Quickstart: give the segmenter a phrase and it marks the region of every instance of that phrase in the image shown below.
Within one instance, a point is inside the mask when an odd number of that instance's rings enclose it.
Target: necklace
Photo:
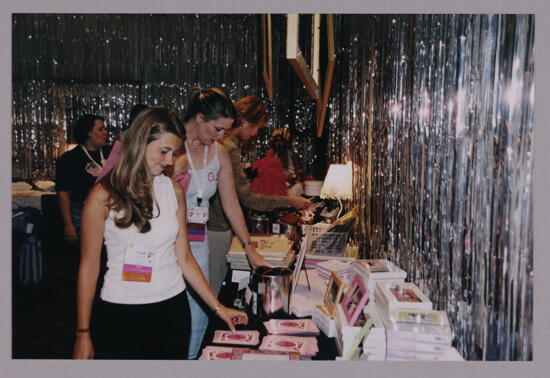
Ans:
[[[91,156],[87,150],[83,145],[80,145],[82,149],[91,162],[96,165],[97,168],[102,169],[105,160],[101,148],[99,148],[99,151],[101,163],[96,162]]]

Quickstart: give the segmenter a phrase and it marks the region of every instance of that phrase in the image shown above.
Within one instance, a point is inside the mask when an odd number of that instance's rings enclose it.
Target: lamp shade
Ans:
[[[320,198],[329,198],[352,199],[352,166],[350,161],[346,164],[331,164],[329,168],[320,192]]]

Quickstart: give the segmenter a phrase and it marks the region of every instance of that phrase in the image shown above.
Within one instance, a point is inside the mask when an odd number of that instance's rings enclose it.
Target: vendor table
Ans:
[[[25,191],[12,191],[12,206],[15,207],[17,206],[22,207],[32,207],[42,211],[42,196],[46,195],[50,196],[56,194],[53,192],[47,192],[36,190],[27,190]]]
[[[334,360],[338,354],[336,343],[334,338],[329,338],[321,331],[317,339],[319,352],[311,359],[316,360]],[[231,281],[232,272],[230,269],[225,279],[225,283],[222,287],[219,294],[219,299],[222,304],[228,307],[234,307],[233,303],[238,293],[238,284]],[[206,331],[201,349],[209,345],[214,345],[212,342],[215,330],[228,329],[227,325],[218,317],[211,313],[209,325]],[[261,343],[262,338],[268,334],[263,324],[267,319],[259,319],[252,314],[248,312],[249,322],[247,326],[237,326],[237,330],[258,330],[260,333],[260,344],[250,348],[257,349]],[[283,316],[277,316],[277,318],[297,318],[293,315],[285,315]]]

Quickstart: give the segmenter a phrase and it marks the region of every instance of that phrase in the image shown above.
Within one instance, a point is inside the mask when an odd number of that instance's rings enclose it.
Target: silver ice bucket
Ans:
[[[269,267],[261,266],[253,271],[250,283],[250,287],[252,294],[252,300],[250,304],[250,312],[261,319],[274,317],[278,314],[289,314],[289,298],[291,283],[292,271],[284,267]]]

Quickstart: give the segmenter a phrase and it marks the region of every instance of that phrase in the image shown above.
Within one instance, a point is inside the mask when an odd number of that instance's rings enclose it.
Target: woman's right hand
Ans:
[[[95,355],[91,338],[89,333],[80,333],[82,334],[77,334],[77,336],[73,352],[73,359],[92,359]]]
[[[223,320],[224,320],[229,327],[231,331],[235,331],[235,325],[244,325],[248,324],[248,318],[247,314],[241,311],[231,308],[220,305],[219,310],[215,313]]]
[[[72,224],[65,225],[64,230],[64,237],[65,241],[70,242],[75,242],[79,239],[78,238],[75,226],[71,223]]]
[[[309,208],[313,204],[310,200],[300,196],[289,196],[288,198],[290,206],[297,209],[305,209]]]

